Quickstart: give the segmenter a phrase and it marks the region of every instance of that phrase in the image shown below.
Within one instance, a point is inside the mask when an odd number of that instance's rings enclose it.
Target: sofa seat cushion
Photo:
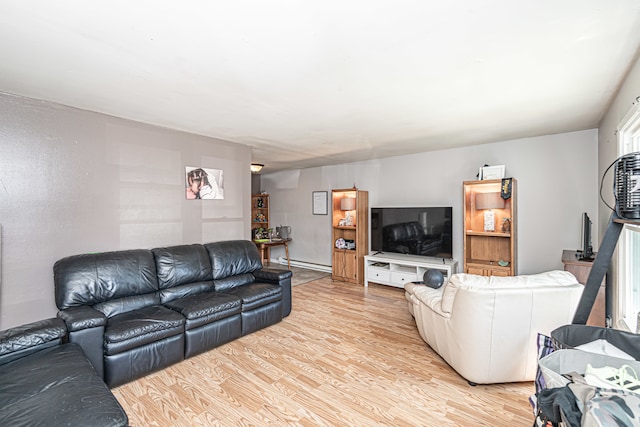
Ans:
[[[242,311],[244,312],[255,309],[257,308],[282,299],[282,290],[281,286],[264,283],[253,283],[226,290],[223,292],[240,297],[242,301]]]
[[[104,341],[105,353],[109,355],[117,354],[127,350],[164,339],[184,332],[185,318],[179,313],[164,306],[156,305],[124,313],[110,318],[105,329]]]
[[[0,425],[5,426],[124,426],[128,425],[127,415],[101,378],[97,374],[79,346],[75,344],[64,344],[49,348],[0,366]]]
[[[196,295],[192,295],[169,302],[164,305],[178,312],[187,319],[186,330],[206,324],[237,314],[241,312],[242,301],[240,297],[224,293],[206,292]]]

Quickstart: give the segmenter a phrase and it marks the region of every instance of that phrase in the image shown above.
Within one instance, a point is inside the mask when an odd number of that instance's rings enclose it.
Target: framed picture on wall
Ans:
[[[313,215],[328,215],[328,191],[314,191],[312,194],[312,205]]]
[[[198,167],[191,167],[187,166],[185,174],[186,190],[186,199],[190,200],[203,199],[224,199],[224,189],[223,170]]]

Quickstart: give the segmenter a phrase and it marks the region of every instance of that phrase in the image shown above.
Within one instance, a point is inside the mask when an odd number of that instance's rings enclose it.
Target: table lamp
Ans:
[[[484,231],[495,231],[495,221],[493,209],[501,209],[505,207],[505,202],[500,193],[498,192],[487,192],[485,193],[476,193],[475,197],[476,209],[479,210],[484,210]]]
[[[347,212],[345,220],[346,220],[346,225],[353,226],[353,219],[350,211],[356,210],[356,199],[349,197],[343,197],[340,202],[340,209]]]

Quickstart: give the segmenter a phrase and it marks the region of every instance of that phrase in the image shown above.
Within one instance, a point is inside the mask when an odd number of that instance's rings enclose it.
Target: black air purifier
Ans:
[[[640,152],[635,152],[622,156],[618,159],[615,166],[614,187],[614,192],[616,199],[616,213],[621,218],[631,220],[636,220],[640,219]]]

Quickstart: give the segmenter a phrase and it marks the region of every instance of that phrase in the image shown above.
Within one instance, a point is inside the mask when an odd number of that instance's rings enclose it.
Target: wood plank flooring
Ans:
[[[421,340],[405,302],[403,290],[379,285],[361,286],[324,278],[293,288],[293,309],[291,315],[277,324],[117,388],[113,392],[128,414],[131,426],[461,426],[490,425],[494,427],[531,426],[534,420],[527,398],[534,392],[533,382],[524,383],[470,386]]]

